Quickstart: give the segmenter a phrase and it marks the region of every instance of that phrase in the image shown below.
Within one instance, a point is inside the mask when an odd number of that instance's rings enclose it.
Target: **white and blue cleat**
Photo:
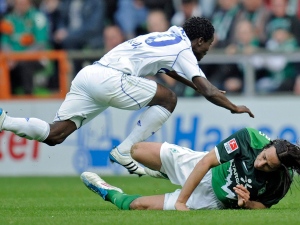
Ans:
[[[119,188],[113,186],[107,183],[96,174],[91,172],[83,172],[80,177],[83,182],[87,188],[100,196],[105,200],[109,190],[112,190],[117,191],[121,193],[123,193],[123,191]]]
[[[6,113],[1,107],[0,110],[0,133],[2,130],[3,124],[6,117]]]
[[[136,174],[139,176],[147,175],[146,174],[144,168],[139,165],[136,161],[134,161],[130,155],[125,155],[120,153],[117,148],[115,148],[110,152],[109,157],[111,162],[120,164],[121,165],[127,169],[130,174]]]

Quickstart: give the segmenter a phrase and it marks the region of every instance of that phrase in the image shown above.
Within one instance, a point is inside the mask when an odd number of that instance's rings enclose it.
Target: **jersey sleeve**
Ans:
[[[270,142],[270,138],[269,138],[263,133],[255,129],[251,128],[243,128],[230,136],[224,140],[219,144],[216,147],[217,154],[219,155],[220,163],[223,163],[228,161],[236,157],[237,156],[242,157],[243,155],[247,155],[251,153],[249,152],[254,152],[254,155],[257,155],[260,150],[267,144]]]
[[[201,70],[199,66],[196,58],[193,54],[190,48],[187,48],[179,53],[178,57],[175,62],[173,66],[173,68],[177,73],[179,75],[191,81],[194,76],[200,76],[206,78],[206,77],[202,70]]]

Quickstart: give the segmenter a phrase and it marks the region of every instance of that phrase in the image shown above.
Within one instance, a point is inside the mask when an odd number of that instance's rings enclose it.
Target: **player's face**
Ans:
[[[199,62],[204,56],[205,56],[209,49],[214,39],[215,38],[212,38],[205,42],[202,37],[198,39],[193,41],[192,46],[192,48],[193,52]]]
[[[263,150],[257,157],[254,163],[254,167],[259,170],[266,172],[270,172],[275,171],[280,167],[280,162],[277,155],[276,150],[274,146],[272,146],[268,148]]]

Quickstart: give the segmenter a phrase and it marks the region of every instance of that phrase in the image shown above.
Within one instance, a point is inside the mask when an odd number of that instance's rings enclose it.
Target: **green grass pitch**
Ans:
[[[175,211],[122,211],[118,209],[110,203],[104,201],[98,196],[86,188],[78,177],[0,177],[0,225],[18,224],[27,225],[42,225],[53,224],[58,225],[69,224],[67,225],[88,224],[133,225],[138,224],[149,225],[153,224],[170,225],[185,224],[238,225],[273,225],[277,224],[300,225],[300,179],[297,177],[295,184],[285,198],[278,204],[270,209],[264,210],[203,210],[183,212]],[[132,194],[152,195],[170,192],[178,188],[166,180],[156,179],[148,177],[140,177],[133,176],[124,176],[102,177],[108,182],[123,189],[125,193]]]

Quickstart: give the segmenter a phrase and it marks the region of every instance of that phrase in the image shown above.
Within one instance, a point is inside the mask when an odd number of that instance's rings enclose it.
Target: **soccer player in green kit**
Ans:
[[[167,143],[140,142],[134,145],[131,150],[131,154],[134,159],[150,169],[159,171],[174,184],[181,185],[183,189],[179,189],[172,193],[167,193],[162,195],[150,196],[128,195],[123,193],[121,189],[110,185],[100,178],[97,174],[89,172],[82,173],[81,178],[85,185],[104,199],[111,202],[121,209],[142,210],[148,209],[163,210],[215,209],[234,208],[261,209],[270,207],[280,201],[288,191],[293,180],[294,171],[300,173],[300,147],[282,139],[271,140],[264,133],[252,128],[244,128],[230,136],[217,145],[210,152],[199,152],[183,147]]]

